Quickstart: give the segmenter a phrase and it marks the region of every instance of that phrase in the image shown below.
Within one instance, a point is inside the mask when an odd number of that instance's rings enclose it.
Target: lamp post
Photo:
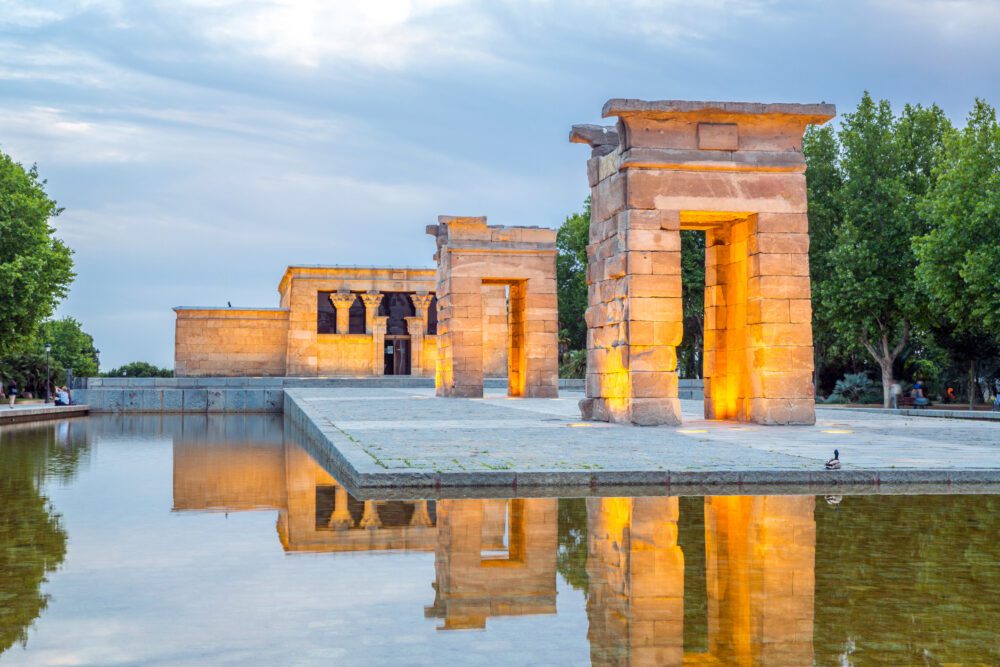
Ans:
[[[51,343],[46,342],[45,346],[46,356],[46,375],[45,398],[45,403],[51,403],[50,378],[50,359]]]

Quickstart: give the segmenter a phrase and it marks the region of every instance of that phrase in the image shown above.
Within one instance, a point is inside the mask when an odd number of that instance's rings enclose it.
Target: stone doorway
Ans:
[[[482,397],[486,354],[491,340],[495,346],[497,337],[487,316],[492,304],[506,300],[506,315],[501,305],[495,314],[497,321],[506,320],[508,395],[512,397],[554,397],[558,396],[556,283],[555,278],[555,230],[531,227],[488,226],[484,217],[442,217],[426,230],[437,239],[438,353],[435,390],[439,396],[460,397]]]
[[[680,423],[676,349],[683,335],[680,229],[700,229],[706,233],[706,277],[703,369],[706,417],[770,424],[813,423],[811,306],[809,281],[807,208],[802,137],[806,125],[824,123],[835,115],[834,105],[621,100],[607,102],[602,115],[618,117],[617,127],[575,126],[569,139],[593,147],[587,170],[592,191],[592,213],[588,251],[588,369],[585,400],[580,403],[583,418],[648,425]]]

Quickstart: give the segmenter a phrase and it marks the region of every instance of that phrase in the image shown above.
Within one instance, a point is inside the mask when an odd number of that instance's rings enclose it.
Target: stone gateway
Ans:
[[[574,126],[569,140],[593,147],[587,170],[593,197],[587,279],[589,289],[586,397],[581,403],[583,418],[648,425],[680,423],[676,350],[682,336],[680,229],[704,230],[706,237],[705,345],[704,353],[705,417],[770,424],[810,424],[815,422],[805,162],[800,145],[806,125],[824,123],[836,114],[833,104],[771,104],[613,99],[604,105],[603,117],[618,117],[617,127]]]

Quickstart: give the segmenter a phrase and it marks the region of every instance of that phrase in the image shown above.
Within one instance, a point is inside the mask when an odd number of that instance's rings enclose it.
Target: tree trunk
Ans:
[[[976,393],[978,390],[978,386],[976,382],[975,365],[976,367],[975,360],[970,360],[968,381],[969,401],[969,409],[974,411],[975,405]]]
[[[891,387],[894,382],[892,366],[895,358],[887,360],[883,358],[878,360],[881,370],[883,389],[883,408],[891,408]]]
[[[880,349],[876,348],[865,336],[860,339],[863,346],[878,364],[881,370],[883,389],[883,407],[888,409],[891,405],[891,386],[894,382],[893,373],[894,361],[906,346],[909,336],[909,322],[904,319],[901,339],[894,348],[890,348],[889,339],[889,330],[885,327],[881,326]]]

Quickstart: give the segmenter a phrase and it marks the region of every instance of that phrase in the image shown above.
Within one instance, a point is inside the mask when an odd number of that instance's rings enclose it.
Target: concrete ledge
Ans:
[[[1000,412],[972,410],[946,410],[934,408],[905,408],[901,409],[871,408],[817,404],[818,407],[849,411],[877,414],[886,414],[913,417],[924,417],[954,419],[967,419],[1000,422]]]
[[[79,417],[86,416],[90,411],[90,407],[84,404],[79,405],[38,407],[16,407],[12,409],[0,406],[0,424],[8,424]]]

